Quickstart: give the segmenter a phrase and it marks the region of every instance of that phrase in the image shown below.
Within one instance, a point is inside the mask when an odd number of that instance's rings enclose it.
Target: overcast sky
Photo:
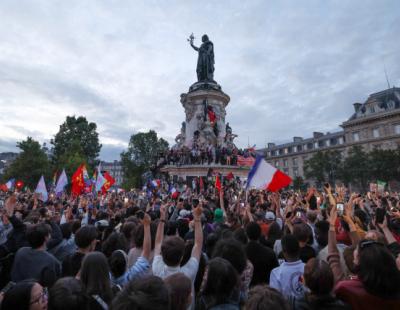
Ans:
[[[185,116],[179,98],[196,79],[197,53],[189,47],[186,38],[194,31],[197,45],[202,34],[207,33],[215,47],[215,79],[232,99],[227,109],[227,120],[238,135],[237,146],[247,146],[248,141],[260,148],[268,142],[286,142],[297,136],[310,137],[313,131],[339,131],[339,124],[351,116],[354,102],[364,102],[370,94],[387,88],[383,67],[385,62],[391,85],[400,86],[400,1],[277,1],[170,1],[105,1],[38,1],[0,0],[0,151],[16,151],[15,144],[29,135],[42,143],[50,140],[56,133],[67,115],[85,115],[89,121],[96,122],[102,145],[101,158],[107,160],[118,159],[121,151],[126,148],[131,134],[152,129],[172,143]]]

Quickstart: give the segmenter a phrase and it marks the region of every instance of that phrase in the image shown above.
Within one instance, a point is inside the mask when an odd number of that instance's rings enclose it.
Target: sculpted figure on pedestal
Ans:
[[[194,37],[192,33],[188,40],[190,44],[194,50],[198,51],[198,56],[197,67],[196,69],[198,81],[207,81],[214,82],[214,75],[213,77],[214,69],[214,62],[215,64],[214,56],[214,52],[213,43],[211,42],[206,34],[202,36],[202,43],[200,47],[196,47],[193,43]]]

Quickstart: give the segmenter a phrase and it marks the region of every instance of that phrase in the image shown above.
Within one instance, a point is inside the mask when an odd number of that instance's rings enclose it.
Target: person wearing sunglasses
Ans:
[[[48,298],[47,289],[42,287],[39,283],[34,280],[25,280],[18,283],[12,287],[4,294],[4,298],[1,304],[0,310],[14,309],[23,310],[47,310]]]

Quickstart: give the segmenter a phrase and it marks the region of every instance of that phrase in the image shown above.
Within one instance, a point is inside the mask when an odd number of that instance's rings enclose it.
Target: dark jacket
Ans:
[[[15,253],[20,247],[29,246],[26,237],[26,225],[19,219],[14,215],[9,218],[11,224],[13,228],[9,235],[7,237],[7,241],[0,246],[0,258],[5,257],[11,253]]]
[[[16,254],[11,274],[12,281],[17,282],[27,279],[36,279],[43,287],[51,287],[54,283],[61,275],[61,266],[58,260],[52,255],[46,251],[36,250],[29,247],[25,247],[18,250]]]
[[[293,303],[293,310],[351,310],[351,307],[340,300],[336,298],[331,295],[317,296],[313,297],[313,298],[308,295],[306,295],[299,299],[295,299]]]
[[[79,252],[75,252],[71,254],[66,256],[62,263],[62,276],[65,277],[72,276],[70,277],[75,277],[79,271],[81,267],[81,264],[85,255],[85,254]]]
[[[268,284],[269,282],[271,270],[279,266],[277,258],[273,250],[269,248],[264,246],[256,241],[249,241],[245,248],[247,257],[253,265],[254,268],[253,275],[250,285],[252,286],[260,284]]]

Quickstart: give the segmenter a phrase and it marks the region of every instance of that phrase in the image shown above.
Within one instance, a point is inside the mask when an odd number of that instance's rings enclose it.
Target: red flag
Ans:
[[[208,111],[208,116],[211,123],[214,123],[216,119],[216,115],[215,112],[214,112],[211,110]]]
[[[233,173],[231,171],[226,177],[227,180],[229,181],[233,179],[234,177]]]
[[[219,193],[221,190],[221,184],[219,176],[217,174],[215,182],[215,187],[218,191]]]
[[[84,179],[83,176],[83,172],[84,164],[81,164],[75,172],[72,177],[71,183],[72,181],[72,186],[71,190],[72,194],[76,195],[80,195],[84,189],[85,187]]]
[[[24,182],[20,180],[18,180],[15,185],[16,185],[16,188],[19,189],[19,190],[23,188],[24,184]]]
[[[115,180],[107,171],[103,173],[103,177],[107,180],[106,181],[102,188],[102,193],[105,194],[111,187],[115,182]]]
[[[204,183],[202,178],[200,175],[199,179],[200,177],[199,184],[200,190],[203,191],[204,189]]]

